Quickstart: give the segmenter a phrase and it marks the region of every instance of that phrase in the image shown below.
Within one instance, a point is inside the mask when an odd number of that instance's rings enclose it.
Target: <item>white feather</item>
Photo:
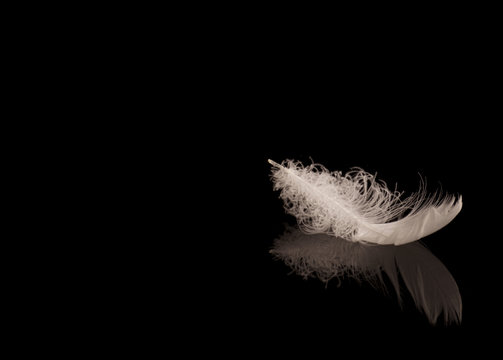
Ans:
[[[298,274],[305,278],[317,277],[325,283],[334,278],[340,281],[347,277],[368,282],[376,288],[386,291],[386,284],[381,274],[386,274],[393,286],[401,305],[402,303],[399,274],[402,278],[417,308],[423,312],[432,324],[436,324],[441,314],[445,323],[461,323],[462,302],[458,287],[453,277],[444,265],[428,250],[419,242],[398,247],[373,245],[348,242],[340,238],[323,234],[307,235],[296,229],[288,228],[286,232],[279,238],[275,240],[271,253],[276,257],[282,260]]]
[[[273,165],[272,176],[275,190],[281,190],[280,196],[284,201],[287,212],[295,216],[301,229],[308,233],[325,233],[355,242],[401,245],[415,241],[433,233],[445,226],[455,218],[462,208],[462,199],[447,195],[442,198],[435,195],[428,197],[423,186],[418,193],[402,200],[399,193],[390,191],[384,182],[377,181],[374,176],[361,169],[355,169],[344,175],[340,172],[331,172],[321,165],[313,164],[305,167],[299,162],[287,160],[281,164],[268,160]]]

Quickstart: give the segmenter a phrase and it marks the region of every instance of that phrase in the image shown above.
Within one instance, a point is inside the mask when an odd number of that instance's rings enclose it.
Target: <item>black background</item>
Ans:
[[[326,350],[365,339],[384,341],[391,339],[456,345],[477,346],[492,337],[491,325],[499,323],[497,249],[493,226],[496,222],[490,210],[498,197],[495,168],[498,148],[493,113],[493,95],[485,80],[475,81],[454,64],[422,66],[414,62],[397,64],[384,62],[369,69],[364,64],[324,63],[323,69],[336,68],[335,75],[328,74],[311,63],[299,74],[298,60],[293,64],[286,60],[277,67],[258,70],[250,76],[244,68],[223,92],[224,96],[211,97],[205,109],[223,121],[208,121],[201,134],[219,134],[203,136],[211,145],[207,146],[208,166],[204,173],[215,175],[212,200],[223,205],[213,225],[218,228],[221,222],[226,224],[223,231],[215,229],[214,239],[222,239],[219,245],[210,247],[219,254],[211,265],[219,271],[212,275],[206,295],[213,299],[203,311],[208,317],[208,324],[223,323],[224,335],[250,347],[283,342],[288,345],[278,347],[280,351],[305,348]],[[269,158],[279,162],[288,158],[310,163],[312,159],[332,170],[348,171],[354,165],[376,174],[390,186],[409,194],[417,190],[421,176],[427,180],[430,192],[442,188],[445,192],[463,195],[464,208],[456,219],[444,229],[424,239],[424,243],[446,266],[457,281],[463,301],[463,320],[461,325],[432,327],[408,298],[402,310],[395,299],[377,292],[369,286],[348,281],[339,286],[330,282],[327,288],[317,279],[303,280],[268,253],[275,238],[282,234],[285,223],[295,224],[295,220],[286,214],[269,178],[270,171]]]
[[[71,245],[74,230],[84,233],[74,252],[83,256],[82,283],[70,273],[65,282],[78,288],[74,295],[61,296],[55,306],[70,306],[68,321],[72,327],[88,321],[84,341],[91,335],[113,344],[113,336],[132,344],[143,336],[142,352],[149,348],[149,342],[169,351],[177,340],[185,352],[215,350],[241,358],[246,355],[287,357],[291,354],[341,356],[411,354],[437,345],[452,357],[454,350],[488,350],[501,325],[499,229],[500,177],[500,93],[501,75],[496,24],[477,14],[460,16],[454,9],[410,20],[411,10],[384,9],[386,20],[367,9],[364,18],[358,9],[347,22],[345,12],[316,9],[309,15],[302,8],[262,9],[204,9],[195,7],[184,15],[151,10],[145,15],[121,16],[117,7],[104,17],[110,31],[86,22],[79,29],[87,45],[71,32],[63,43],[55,42],[56,52],[45,41],[27,58],[39,64],[33,87],[52,99],[26,105],[50,119],[60,116],[68,126],[39,124],[57,139],[42,137],[43,147],[53,148],[55,157],[36,152],[43,167],[51,159],[69,156],[55,166],[65,174],[52,185],[69,191],[65,201],[83,208],[83,217],[60,206],[70,220],[64,238]],[[420,175],[427,179],[432,191],[441,186],[446,192],[463,195],[464,207],[451,224],[423,241],[445,265],[458,283],[463,302],[462,325],[432,327],[407,297],[402,310],[393,298],[351,281],[326,286],[317,279],[302,280],[268,253],[275,239],[283,233],[285,223],[295,224],[272,189],[268,159],[313,161],[344,172],[357,165],[407,194],[418,189]],[[67,33],[66,27],[55,26],[55,34]],[[58,96],[47,92],[46,85],[56,87]],[[62,82],[52,78],[55,72],[62,73]],[[70,263],[73,257],[54,252]],[[39,192],[50,198],[53,193],[44,189]],[[67,150],[76,147],[78,156]],[[25,69],[30,78],[31,63]],[[56,273],[67,273],[56,266]]]
[[[500,197],[498,189],[499,142],[498,135],[497,59],[491,41],[466,29],[453,36],[448,28],[439,33],[426,31],[426,25],[402,34],[399,27],[381,31],[315,28],[304,31],[298,23],[286,28],[263,28],[252,20],[243,26],[211,24],[205,31],[197,30],[189,41],[182,40],[183,50],[172,56],[179,62],[167,72],[181,79],[165,98],[160,91],[148,92],[146,104],[138,111],[143,118],[159,118],[157,109],[150,114],[150,102],[167,103],[168,130],[154,126],[147,132],[148,151],[155,155],[154,166],[163,181],[179,180],[175,194],[167,187],[165,211],[175,210],[181,219],[168,228],[169,238],[166,246],[175,267],[169,281],[180,278],[184,290],[160,297],[167,302],[181,294],[182,307],[168,312],[170,318],[181,312],[180,332],[184,338],[207,339],[201,347],[230,351],[237,344],[239,351],[274,354],[301,353],[312,356],[314,351],[336,355],[341,351],[391,354],[399,345],[409,349],[406,355],[437,344],[449,352],[471,348],[487,349],[496,333],[491,328],[500,324],[497,214],[492,210]],[[457,281],[463,301],[462,325],[432,327],[408,297],[402,310],[393,297],[388,297],[365,285],[350,281],[326,286],[317,279],[303,280],[268,254],[274,240],[284,232],[284,223],[296,223],[285,212],[269,178],[270,166],[266,160],[296,159],[308,164],[312,159],[332,170],[347,171],[356,165],[408,194],[417,190],[421,176],[427,179],[431,192],[441,187],[445,192],[463,195],[464,208],[450,225],[422,240],[434,255],[442,261]],[[172,198],[176,195],[182,197],[182,204],[173,209]],[[183,250],[175,251],[172,244],[182,244]],[[144,76],[156,78],[146,67]],[[173,160],[165,167],[164,156]]]

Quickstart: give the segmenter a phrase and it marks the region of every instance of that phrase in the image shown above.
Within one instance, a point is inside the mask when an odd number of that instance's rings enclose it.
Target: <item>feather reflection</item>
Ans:
[[[385,289],[385,284],[382,274],[387,274],[401,304],[401,292],[399,278],[399,274],[411,295],[417,308],[424,313],[431,324],[436,324],[441,314],[445,323],[461,323],[462,302],[458,287],[454,279],[442,262],[420,243],[416,242],[401,246],[383,245],[368,245],[350,242],[339,238],[322,234],[308,235],[295,228],[289,227],[283,235],[275,240],[271,253],[277,258],[281,259],[296,273],[304,278],[315,277],[326,283],[333,278],[340,280],[344,277],[349,277],[362,281],[366,281],[376,288]]]

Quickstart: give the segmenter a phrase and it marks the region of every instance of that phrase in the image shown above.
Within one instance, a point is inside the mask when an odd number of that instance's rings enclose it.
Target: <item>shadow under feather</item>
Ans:
[[[431,324],[436,324],[441,314],[445,324],[461,322],[462,302],[458,287],[454,279],[442,262],[420,243],[416,242],[401,246],[385,245],[371,245],[350,242],[339,238],[323,234],[306,234],[295,228],[289,227],[282,236],[275,240],[273,247],[270,252],[277,258],[282,260],[296,273],[304,278],[315,277],[326,283],[334,278],[340,281],[345,277],[350,277],[360,281],[365,281],[369,283],[375,288],[386,291],[386,287],[382,274],[386,274],[393,286],[400,303],[402,302],[399,278],[399,273],[414,301],[417,308],[425,314]]]

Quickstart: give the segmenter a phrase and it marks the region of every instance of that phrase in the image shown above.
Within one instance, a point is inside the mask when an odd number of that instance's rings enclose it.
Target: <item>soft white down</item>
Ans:
[[[344,175],[340,172],[331,172],[322,165],[314,164],[305,167],[298,161],[286,160],[281,164],[268,160],[273,167],[271,176],[275,190],[281,190],[280,197],[284,202],[286,211],[295,217],[301,229],[307,233],[322,233],[340,237],[349,241],[367,243],[400,245],[412,242],[434,233],[448,224],[455,218],[462,208],[462,199],[450,195],[440,196],[427,196],[423,186],[417,193],[402,200],[398,192],[389,190],[384,182],[377,181],[374,176],[357,167]]]

